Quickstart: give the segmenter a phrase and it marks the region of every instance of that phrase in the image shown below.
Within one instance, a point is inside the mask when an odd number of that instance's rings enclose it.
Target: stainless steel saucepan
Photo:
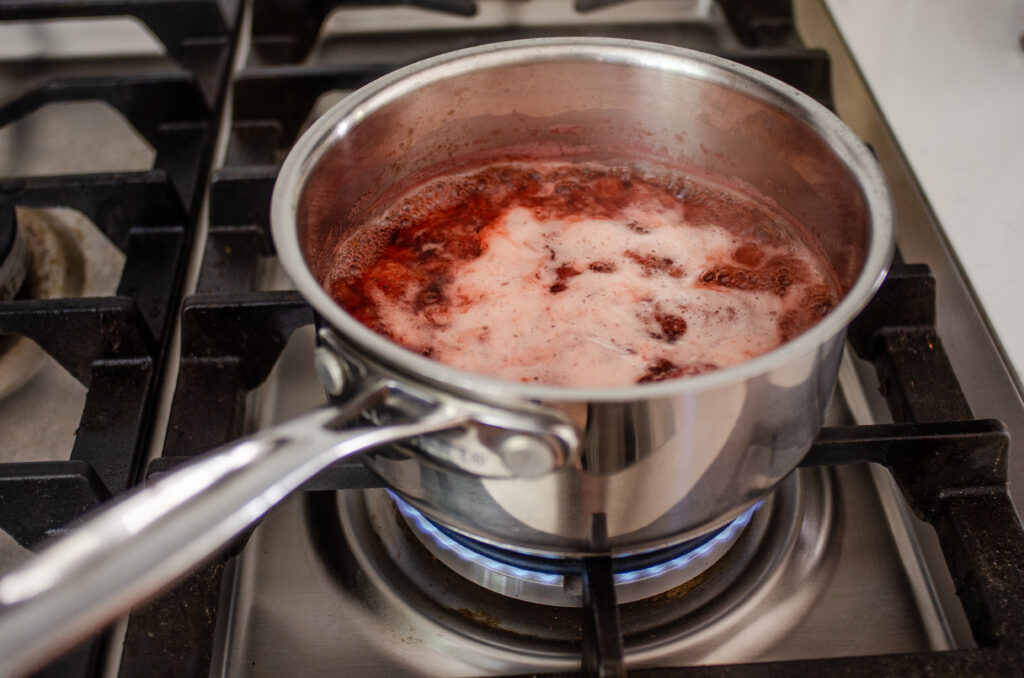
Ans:
[[[846,326],[883,280],[893,247],[889,195],[878,168],[866,147],[832,113],[791,87],[747,68],[697,52],[632,41],[584,38],[531,40],[478,47],[429,59],[386,76],[349,96],[316,122],[297,143],[280,170],[271,208],[273,235],[280,260],[300,292],[325,320],[316,364],[333,402],[311,414],[211,452],[104,510],[21,569],[0,579],[0,670],[25,671],[143,600],[195,566],[316,473],[341,458],[358,454],[400,495],[432,519],[476,539],[529,552],[569,556],[640,552],[676,543],[726,524],[767,494],[798,464],[819,430],[836,381]],[[371,205],[408,178],[438,170],[454,158],[540,150],[568,158],[607,158],[705,170],[755,187],[803,223],[836,272],[844,298],[819,324],[776,350],[742,364],[694,377],[618,388],[566,388],[515,383],[461,371],[417,355],[373,333],[341,309],[321,287],[338,243]]]

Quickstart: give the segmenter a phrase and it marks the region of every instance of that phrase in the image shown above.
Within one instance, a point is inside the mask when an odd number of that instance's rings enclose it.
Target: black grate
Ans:
[[[227,74],[232,53],[233,35],[240,7],[240,0],[5,0],[0,6],[0,20],[34,20],[130,16],[141,22],[157,37],[170,57],[194,79],[208,106],[216,107]],[[70,60],[63,62],[34,63],[22,69],[22,78],[34,89],[42,84],[40,78],[52,80],[94,76],[98,70],[114,69],[124,71],[125,64],[97,61]]]
[[[41,300],[22,298],[0,302],[0,333],[29,337],[88,390],[73,446],[62,461],[0,464],[0,528],[28,549],[74,525],[84,512],[138,482],[148,441],[158,383],[180,297],[183,277],[206,180],[217,122],[215,114],[227,76],[238,6],[237,0],[123,0],[116,2],[69,0],[12,0],[0,4],[0,21],[134,15],[161,40],[173,62],[141,68],[134,57],[5,62],[0,87],[0,126],[9,125],[49,103],[92,100],[105,102],[122,114],[156,152],[150,171],[0,178],[0,198],[21,208],[69,208],[81,212],[126,256],[115,296]],[[99,675],[108,640],[103,633],[42,671],[41,675],[66,677]],[[26,428],[47,423],[27,421]]]
[[[277,166],[297,139],[317,100],[328,92],[353,90],[407,64],[401,62],[350,65],[282,66],[250,68],[238,74],[233,82],[233,115],[227,164],[246,166]],[[757,51],[716,49],[712,53],[757,69],[786,82],[810,95],[825,105],[832,107],[828,54],[820,50],[768,49]],[[282,90],[289,92],[287,98],[277,95]]]
[[[253,15],[252,38],[253,53],[266,63],[280,64],[301,62],[308,57],[325,20],[333,11],[366,6],[409,6],[466,17],[473,17],[478,11],[476,0],[261,0],[256,3]],[[717,0],[734,34],[745,46],[758,48],[801,46],[795,31],[790,0]],[[626,4],[631,0],[532,0],[546,2],[571,2],[579,13],[595,12],[608,6]],[[552,34],[539,27],[527,30],[488,35],[482,42],[562,34],[571,28],[562,27]],[[473,37],[463,34],[458,45],[450,45],[446,50],[478,44]],[[644,39],[643,33],[632,36],[616,33],[613,37],[634,37]],[[513,3],[527,0],[508,0]]]
[[[325,20],[333,10],[366,6],[395,6],[406,5],[461,16],[474,16],[478,10],[475,0],[262,0],[254,5],[252,29],[252,50],[271,63],[288,63],[302,61],[309,53]]]
[[[252,292],[261,259],[274,254],[269,235],[268,207],[277,167],[300,132],[318,98],[332,90],[353,90],[404,63],[318,66],[286,65],[252,67],[236,75],[227,165],[211,181],[209,234],[197,296],[187,300],[183,316],[183,357],[164,456],[150,468],[157,471],[242,433],[245,394],[264,380],[292,331],[313,321],[312,313],[295,293]],[[1015,598],[999,598],[1015,584],[998,563],[1024,563],[1024,542],[994,561],[983,534],[974,530],[970,516],[985,526],[995,503],[1020,530],[1005,490],[1007,436],[999,422],[973,421],[934,330],[934,282],[925,266],[898,266],[875,301],[850,330],[859,354],[875,363],[898,425],[824,430],[804,465],[874,462],[887,464],[919,514],[936,524],[978,639],[1003,640],[1024,628]],[[730,22],[745,44],[761,49],[716,52],[784,80],[831,106],[829,63],[824,52],[793,47],[792,17],[788,10],[757,15],[751,3],[725,3]],[[999,651],[977,650],[974,654],[962,652],[740,666],[657,670],[649,675],[760,675],[763,668],[784,676],[818,670],[861,677],[895,669],[922,676],[933,667],[942,675],[960,675],[964,667],[1000,669],[1011,661]],[[624,676],[622,642],[608,558],[592,558],[584,563],[587,586],[581,667],[587,675]],[[286,3],[258,2],[253,31],[256,48],[276,47],[278,63],[298,62],[308,53],[324,16],[336,3]],[[159,631],[159,612],[165,601],[132,616],[132,642],[155,638],[140,651],[139,670],[122,675],[143,675],[148,661],[185,669],[164,647],[175,647],[168,631]],[[380,480],[359,463],[346,463],[326,471],[306,485],[307,490],[334,490],[380,486]],[[206,591],[190,583],[169,595],[182,607],[215,600],[220,585],[210,577]],[[912,471],[923,456],[940,460],[929,479]],[[974,537],[970,544],[953,526],[964,521]],[[209,425],[209,411],[226,413],[222,420]],[[472,42],[528,36],[496,34]],[[1003,577],[979,578],[981,572],[1003,572]],[[206,568],[213,573],[223,560]],[[1014,539],[997,544],[1004,550]],[[467,45],[465,36],[453,48]]]
[[[0,180],[0,192],[20,206],[70,206],[85,212],[128,256],[117,297],[77,301],[0,303],[0,332],[30,335],[90,390],[78,439],[68,462],[0,465],[0,527],[30,546],[137,480],[140,454],[150,423],[152,395],[181,286],[181,271],[201,198],[219,93],[229,59],[238,0],[140,0],[136,1],[16,0],[0,4],[0,19],[128,14],[147,23],[184,71],[111,76],[104,65],[78,62],[52,72],[26,70],[13,94],[0,91],[0,125],[54,100],[102,99],[121,111],[158,151],[154,170],[142,173]],[[631,676],[960,675],[1009,675],[1024,663],[1024,533],[1006,491],[1007,436],[1000,422],[973,419],[934,329],[934,280],[925,266],[900,264],[849,333],[857,353],[875,364],[895,425],[824,429],[804,462],[805,466],[874,462],[888,467],[917,514],[935,526],[979,647],[975,650],[742,665],[630,670]],[[262,66],[247,68],[234,77],[227,166],[214,174],[209,187],[209,231],[196,295],[185,300],[181,317],[181,357],[163,454],[149,465],[150,476],[243,433],[247,394],[267,377],[293,330],[315,322],[311,310],[296,293],[254,291],[262,260],[273,256],[267,213],[278,164],[299,134],[318,98],[329,91],[354,89],[405,63],[303,65],[325,18],[332,10],[361,5],[406,4],[469,16],[477,10],[471,0],[300,0],[255,0],[252,27],[253,55]],[[166,595],[130,615],[118,676],[209,676],[226,562],[245,544],[243,538]],[[775,75],[830,106],[831,88],[827,55],[799,47],[788,2],[719,1],[743,50],[725,50],[703,31],[678,31],[700,41],[672,43],[706,49]],[[588,675],[624,675],[622,643],[608,558],[585,560],[586,599],[581,670]],[[358,462],[335,465],[306,484],[307,491],[380,487],[379,479]],[[46,669],[53,676],[97,676],[105,640],[101,638]],[[488,41],[549,34],[521,29],[460,37],[436,52]],[[596,11],[618,0],[577,0],[577,9]]]

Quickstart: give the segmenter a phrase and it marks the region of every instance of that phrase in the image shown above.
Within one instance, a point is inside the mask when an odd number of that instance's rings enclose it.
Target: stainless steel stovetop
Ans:
[[[349,667],[354,675],[477,676],[574,669],[579,667],[579,643],[565,641],[561,628],[578,626],[579,612],[562,608],[534,609],[489,593],[438,569],[435,557],[413,552],[388,553],[376,528],[395,517],[383,490],[355,490],[328,497],[296,496],[277,509],[254,534],[237,564],[231,623],[223,628],[222,676],[336,675],[339,666]],[[750,526],[751,543],[739,542],[735,548],[752,551],[692,585],[674,589],[651,605],[635,604],[624,615],[627,659],[639,665],[664,666],[899,652],[950,647],[954,640],[921,563],[904,511],[885,474],[864,466],[832,470],[802,469],[781,488]],[[305,405],[302,394],[315,393],[315,377],[305,363],[314,339],[307,335],[293,338],[264,399],[271,419],[297,413]],[[835,399],[829,425],[850,423],[850,410],[841,394]],[[471,595],[452,594],[467,584]]]
[[[483,589],[440,566],[381,489],[295,495],[273,511],[253,534],[239,557],[229,562],[213,647],[212,676],[498,675],[579,668],[578,614],[570,607],[536,606]],[[669,666],[892,653],[974,646],[931,530],[911,517],[889,474],[880,468],[866,466],[798,470],[752,520],[728,553],[689,582],[676,582],[650,599],[622,606],[627,661],[632,666]],[[716,5],[708,1],[636,0],[581,15],[565,0],[480,0],[478,16],[468,19],[406,7],[351,7],[334,12],[305,64],[412,62],[466,37],[533,31],[530,36],[595,33],[719,49],[741,48]],[[913,183],[852,65],[821,2],[797,2],[797,24],[807,44],[826,45],[838,73],[837,108],[875,146],[897,195],[901,247],[908,260],[931,264],[941,287],[940,329],[958,372],[971,365],[963,387],[979,415],[1002,418],[1013,432],[1022,427],[1020,400],[991,345],[991,339],[917,192],[899,190]],[[0,405],[0,430],[38,434],[23,424],[27,412],[46,411],[46,440],[0,448],[0,462],[38,460],[71,438],[85,398],[57,364],[44,356],[38,374]],[[109,133],[125,146],[111,166],[117,169],[146,167],[153,157],[118,117],[100,110],[51,111],[0,131],[0,166],[3,175],[57,174],[77,159],[43,162],[20,151],[29,141],[39,144],[83,114],[90,116],[90,137]],[[251,394],[247,410],[250,428],[286,419],[324,401],[312,370],[313,329],[296,331],[266,382]],[[888,420],[871,367],[848,355],[827,425],[880,423]],[[110,294],[119,272],[117,257],[87,275],[77,294]],[[250,41],[251,8],[246,8],[234,69],[263,67],[263,57]],[[42,218],[59,221],[89,248],[103,248],[75,214],[45,212]],[[157,416],[151,454],[159,454],[175,380],[167,380]],[[0,568],[5,570],[30,555],[0,531]],[[230,96],[218,139],[215,167],[229,157]],[[200,223],[185,290],[195,289],[206,222]],[[289,288],[272,259],[266,264],[261,289]],[[71,138],[59,148],[76,148],[79,156],[96,157],[96,149]],[[336,90],[320,98],[310,119],[345,94]],[[20,32],[18,40],[48,42],[38,25]],[[117,675],[119,644],[115,638],[106,666],[108,675]],[[124,41],[144,56],[154,49],[136,36]],[[568,577],[553,586],[569,591],[580,584]],[[177,355],[172,351],[167,374],[177,370]]]
[[[467,583],[452,575],[409,577],[402,568],[410,553],[389,553],[374,528],[394,515],[379,490],[350,491],[328,501],[295,496],[264,521],[236,565],[232,623],[223,628],[222,672],[227,676],[334,675],[341,665],[360,675],[484,675],[569,670],[579,667],[579,643],[560,641],[552,629],[579,622],[564,610],[530,610],[494,595],[460,596],[424,595],[423,589],[461,587]],[[970,642],[958,605],[944,609],[918,545],[915,526],[889,476],[878,468],[852,467],[826,471],[802,470],[779,492],[770,519],[775,529],[760,547],[763,567],[738,568],[732,588],[697,602],[682,600],[653,630],[637,620],[666,614],[637,604],[631,613],[636,632],[626,638],[627,661],[648,666],[755,661],[943,649]],[[405,9],[334,14],[309,62],[358,59],[401,62],[431,53],[430,43],[475,22],[483,26],[562,24],[553,34],[576,29],[581,16],[570,11],[570,3],[484,3],[479,18],[469,21]],[[614,34],[645,39],[678,38],[677,21],[687,21],[688,33],[725,49],[739,46],[712,3],[635,2],[592,14],[586,21],[607,21]],[[266,387],[261,410],[266,423],[287,418],[321,399],[307,359],[314,341],[310,330],[294,337]],[[868,371],[848,357],[828,424],[871,423],[884,408],[863,395],[875,389]],[[420,25],[409,42],[391,34],[401,15]],[[327,536],[308,527],[311,514],[318,523],[337,521]],[[413,571],[426,571],[432,557],[419,556]],[[317,103],[320,112],[342,96],[340,92]],[[701,583],[687,596],[700,595]]]

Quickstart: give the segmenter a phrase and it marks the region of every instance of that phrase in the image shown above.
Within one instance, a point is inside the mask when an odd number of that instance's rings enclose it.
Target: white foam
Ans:
[[[411,349],[429,351],[433,359],[468,370],[523,381],[592,387],[632,384],[643,378],[652,364],[666,360],[679,367],[736,364],[772,349],[781,343],[778,321],[799,291],[791,288],[784,297],[767,290],[740,291],[701,284],[700,274],[725,260],[743,242],[720,226],[688,224],[683,213],[653,204],[628,206],[617,219],[539,220],[529,208],[511,207],[481,232],[482,255],[454,265],[441,305],[417,309],[409,297],[396,303],[379,292],[370,292],[380,318],[393,336]],[[666,336],[656,317],[660,313],[683,317],[686,331],[676,338]],[[784,254],[810,260],[810,253],[797,241],[784,250],[766,250],[766,255]],[[559,268],[569,265],[581,273],[562,279],[565,289],[554,294]],[[647,256],[672,260],[659,271],[636,261]],[[595,262],[614,264],[614,272],[597,272],[588,267]],[[627,228],[632,221],[644,225],[646,233]]]

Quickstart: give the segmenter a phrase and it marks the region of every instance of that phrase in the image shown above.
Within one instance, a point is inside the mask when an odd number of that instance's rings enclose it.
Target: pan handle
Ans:
[[[430,399],[423,412],[409,420],[380,427],[342,428],[364,411],[400,398],[407,393],[403,384],[384,378],[367,382],[342,405],[326,407],[206,453],[94,515],[67,536],[47,547],[25,566],[0,579],[0,676],[20,675],[37,668],[177,580],[266,514],[272,507],[330,464],[376,446],[450,429],[472,429],[477,418],[472,405],[461,407],[452,399]]]

